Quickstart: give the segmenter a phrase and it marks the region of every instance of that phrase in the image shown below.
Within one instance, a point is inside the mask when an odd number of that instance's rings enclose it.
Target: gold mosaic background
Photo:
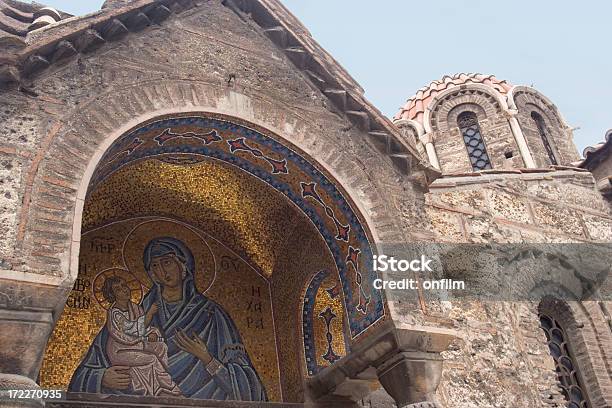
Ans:
[[[129,269],[138,279],[142,279],[149,288],[150,284],[142,265],[142,253],[147,241],[157,236],[170,236],[183,240],[192,251],[197,263],[196,285],[200,291],[210,287],[204,294],[221,305],[232,318],[240,333],[248,353],[267,391],[270,401],[281,401],[280,382],[269,286],[268,281],[226,247],[211,237],[177,222],[150,218],[142,218],[117,222],[82,235],[79,278],[47,346],[40,374],[40,383],[43,388],[53,388],[66,389],[73,373],[95,337],[105,323],[106,315],[105,309],[98,302],[92,289],[96,276],[101,272],[111,268]],[[258,315],[262,320],[263,328],[249,328],[248,313],[249,304],[252,300],[253,287],[259,288],[262,309]],[[133,290],[133,301],[140,301],[141,292]],[[135,232],[124,242],[132,230],[140,225]],[[123,271],[129,279],[131,272]]]
[[[268,213],[274,211],[279,204],[273,195],[262,194],[262,187],[252,182],[253,177],[245,177],[245,173],[221,162],[212,160],[192,165],[177,165],[150,159],[133,164],[118,171],[100,185],[87,198],[87,208],[83,217],[84,230],[115,220],[150,214],[171,217],[187,221],[196,220],[198,225],[206,225],[208,233],[223,242],[233,250],[246,258],[267,276],[271,275],[275,257],[274,244],[280,241],[274,232],[278,227]]]

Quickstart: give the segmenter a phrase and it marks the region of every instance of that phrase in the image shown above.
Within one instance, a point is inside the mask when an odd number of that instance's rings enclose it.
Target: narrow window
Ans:
[[[480,130],[476,114],[472,112],[467,111],[460,114],[457,119],[458,124],[466,146],[471,164],[474,171],[487,169],[491,169],[492,167]]]
[[[564,330],[555,319],[542,313],[540,316],[540,324],[546,335],[547,340],[550,353],[554,359],[557,375],[565,398],[568,402],[567,408],[589,408],[587,400],[579,379],[578,368],[568,348],[566,335]]]
[[[543,117],[535,111],[530,114],[532,118],[536,124],[539,133],[548,156],[550,160],[551,164],[556,165],[558,164],[549,141],[547,134],[547,129]]]

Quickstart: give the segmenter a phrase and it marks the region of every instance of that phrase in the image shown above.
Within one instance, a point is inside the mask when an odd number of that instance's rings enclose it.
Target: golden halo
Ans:
[[[185,244],[193,254],[195,267],[194,279],[197,290],[201,293],[205,293],[213,284],[216,273],[216,267],[214,255],[203,237],[185,224],[166,219],[156,219],[140,222],[127,236],[123,245],[123,258],[125,266],[145,288],[150,289],[152,285],[151,280],[145,270],[143,256],[147,244],[153,239],[163,237],[171,237],[179,240]]]
[[[92,289],[93,294],[98,304],[106,310],[110,309],[111,303],[105,299],[102,292],[102,288],[107,278],[114,277],[119,277],[123,279],[130,289],[132,302],[138,304],[142,301],[143,291],[142,286],[138,279],[128,270],[117,268],[112,268],[101,271],[94,278]]]

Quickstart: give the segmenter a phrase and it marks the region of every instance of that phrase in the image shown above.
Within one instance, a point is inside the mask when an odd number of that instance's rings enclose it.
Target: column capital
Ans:
[[[435,392],[440,382],[442,374],[443,359],[439,352],[408,351],[410,352],[400,352],[392,356],[377,366],[377,372],[380,383],[396,403],[399,408],[427,406],[435,407]]]
[[[503,112],[506,117],[506,118],[510,118],[514,117],[518,115],[518,109],[514,109],[510,108],[508,109],[504,109]]]
[[[430,132],[419,136],[419,139],[425,146],[427,157],[431,165],[435,168],[440,171],[441,167],[438,158],[433,141],[434,137],[434,132]]]
[[[430,133],[422,134],[424,135],[419,136],[419,140],[424,144],[426,145],[432,143],[433,143],[433,135],[430,131]]]
[[[362,398],[374,390],[363,386],[367,384],[374,385],[379,381],[396,402],[410,401],[409,404],[431,401],[432,396],[439,384],[442,366],[442,359],[440,352],[446,350],[456,336],[455,331],[433,327],[410,325],[397,325],[389,320],[353,346],[349,354],[308,381],[309,396],[314,400],[322,400],[331,396],[350,396],[354,401],[357,397]]]

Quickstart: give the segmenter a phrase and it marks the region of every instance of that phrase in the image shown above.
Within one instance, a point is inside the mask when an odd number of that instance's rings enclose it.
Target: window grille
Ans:
[[[556,371],[563,395],[568,402],[567,408],[590,408],[586,399],[586,395],[580,382],[578,368],[568,348],[566,334],[564,330],[555,319],[542,313],[540,316],[540,324],[546,335],[549,350],[555,362]]]
[[[492,167],[481,133],[477,117],[475,113],[471,112],[463,112],[458,116],[457,121],[466,146],[469,158],[474,171],[489,169],[493,168]]]

